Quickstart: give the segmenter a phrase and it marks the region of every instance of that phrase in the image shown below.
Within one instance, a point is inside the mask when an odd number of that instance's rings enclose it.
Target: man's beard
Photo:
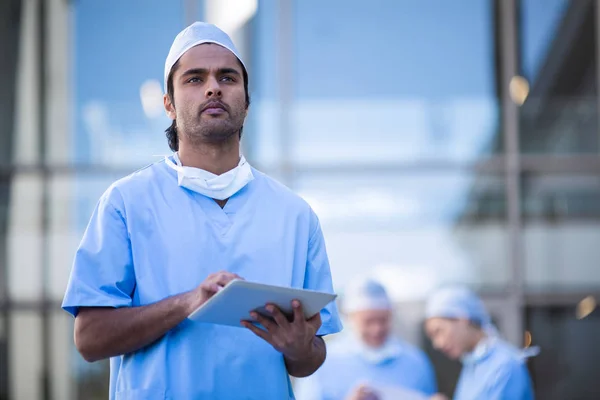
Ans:
[[[228,142],[234,137],[239,134],[243,125],[244,119],[244,115],[234,115],[227,119],[208,117],[198,117],[194,124],[185,125],[182,130],[188,142],[193,145],[199,145],[204,143],[217,144]]]
[[[213,121],[201,123],[196,126],[191,130],[186,130],[186,135],[189,142],[194,145],[204,143],[218,144],[226,142],[236,135],[238,135],[242,125],[233,124],[229,121],[222,121]]]

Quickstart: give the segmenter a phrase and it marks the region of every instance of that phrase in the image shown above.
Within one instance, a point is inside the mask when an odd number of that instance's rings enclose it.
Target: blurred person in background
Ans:
[[[239,328],[193,322],[187,317],[233,279],[245,279],[272,284],[332,292],[331,274],[323,236],[318,219],[306,202],[272,179],[252,168],[240,153],[240,140],[249,102],[247,71],[230,37],[214,25],[196,22],[177,35],[166,58],[164,76],[166,112],[173,122],[167,133],[169,145],[174,153],[112,184],[97,204],[77,252],[62,307],[75,317],[74,335],[77,348],[88,362],[111,357],[110,398],[120,400],[211,399],[287,399],[293,396],[289,375],[297,377],[310,375],[324,362],[326,351],[322,336],[340,331],[342,326],[334,303],[309,320],[304,320],[301,303],[293,302],[294,316],[290,321],[275,307],[266,305],[273,319],[251,314],[265,329],[241,320]]]
[[[520,350],[500,338],[481,299],[468,289],[463,287],[448,287],[435,292],[427,303],[426,312],[425,330],[434,347],[452,359],[461,361],[463,365],[454,395],[453,400],[532,400],[534,397],[529,373],[524,360],[537,352],[536,348]]]
[[[433,368],[424,352],[392,334],[393,312],[393,305],[384,287],[376,281],[369,278],[360,278],[351,283],[344,294],[343,310],[347,315],[352,329],[340,337],[333,339],[328,348],[327,359],[321,368],[314,374],[297,382],[297,400],[367,400],[388,398],[382,393],[396,389],[405,391],[414,395],[422,395],[424,399],[436,393],[436,383]]]

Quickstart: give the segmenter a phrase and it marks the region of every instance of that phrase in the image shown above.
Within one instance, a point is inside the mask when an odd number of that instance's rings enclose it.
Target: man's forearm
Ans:
[[[117,308],[99,308],[91,307],[81,308],[76,318],[75,325],[75,343],[78,350],[86,360],[91,362],[136,351],[154,342],[180,323],[190,314],[190,293],[183,293],[146,306]]]
[[[314,373],[323,363],[326,357],[326,346],[324,341],[320,336],[315,336],[313,340],[312,350],[305,355],[307,356],[301,359],[293,360],[284,357],[287,370],[290,375],[299,378],[308,376]]]

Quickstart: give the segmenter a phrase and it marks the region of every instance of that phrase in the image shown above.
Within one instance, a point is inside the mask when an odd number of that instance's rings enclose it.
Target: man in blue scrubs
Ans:
[[[277,182],[251,167],[240,153],[240,139],[249,104],[247,71],[231,39],[214,25],[196,22],[176,36],[165,64],[165,108],[173,123],[167,131],[168,142],[174,154],[113,183],[100,198],[77,251],[63,305],[64,309],[75,316],[75,345],[87,361],[111,358],[110,398],[119,400],[194,399],[294,399],[289,376],[308,376],[318,369],[325,359],[326,351],[322,336],[340,331],[342,326],[334,303],[309,320],[302,318],[301,304],[294,304],[295,312],[291,322],[276,308],[271,308],[272,320],[256,317],[265,326],[264,330],[240,321],[240,328],[194,322],[186,317],[232,279],[242,279],[270,284],[332,292],[332,279],[322,231],[317,217],[305,201]]]
[[[519,350],[510,344],[500,339],[497,331],[493,325],[482,301],[472,291],[462,287],[448,287],[437,292],[429,299],[426,309],[425,329],[435,348],[443,352],[451,359],[460,359],[463,365],[453,400],[533,400],[534,397],[530,377],[524,360],[535,352]]]
[[[385,392],[396,391],[396,398],[406,398],[410,394],[427,398],[436,393],[436,383],[433,368],[425,353],[416,347],[392,335],[393,305],[384,287],[377,281],[367,278],[359,278],[351,284],[345,292],[344,310],[348,315],[352,328],[348,333],[332,340],[328,353],[327,359],[321,369],[311,376],[298,381],[298,400],[368,400],[384,398]]]

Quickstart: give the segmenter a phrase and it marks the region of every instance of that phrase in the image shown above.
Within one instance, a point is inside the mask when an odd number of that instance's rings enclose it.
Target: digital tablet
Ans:
[[[241,320],[252,321],[250,312],[254,311],[269,318],[269,313],[264,307],[268,304],[275,304],[289,319],[293,316],[292,300],[298,300],[302,305],[305,318],[309,319],[318,313],[327,305],[336,299],[336,294],[322,292],[310,290],[270,285],[242,280],[233,280],[201,306],[194,311],[188,318],[193,321],[239,327],[243,328]]]

